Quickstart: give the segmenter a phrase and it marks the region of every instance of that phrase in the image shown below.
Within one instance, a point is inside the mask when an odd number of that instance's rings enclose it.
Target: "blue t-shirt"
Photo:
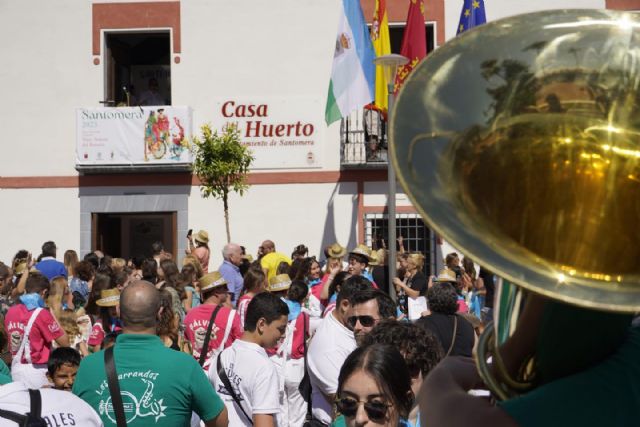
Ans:
[[[68,277],[67,273],[66,268],[63,263],[58,261],[51,257],[45,257],[39,262],[35,265],[36,270],[37,270],[50,280],[57,276],[62,276],[66,278]]]

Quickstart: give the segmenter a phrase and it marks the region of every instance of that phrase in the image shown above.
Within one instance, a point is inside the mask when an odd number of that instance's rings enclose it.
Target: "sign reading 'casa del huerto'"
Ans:
[[[321,100],[308,98],[272,98],[264,99],[234,98],[216,100],[213,122],[215,128],[220,129],[228,123],[235,123],[240,133],[241,142],[250,147],[255,159],[252,165],[252,169],[279,169],[316,168],[321,167],[323,149],[322,138],[324,127]]]

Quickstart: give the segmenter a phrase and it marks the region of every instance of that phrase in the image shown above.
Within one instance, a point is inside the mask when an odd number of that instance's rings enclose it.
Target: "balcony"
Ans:
[[[387,153],[386,124],[377,112],[368,110],[359,110],[353,112],[347,117],[342,119],[340,132],[341,144],[341,166],[344,168],[386,168],[387,164]],[[377,133],[378,139],[375,138]]]

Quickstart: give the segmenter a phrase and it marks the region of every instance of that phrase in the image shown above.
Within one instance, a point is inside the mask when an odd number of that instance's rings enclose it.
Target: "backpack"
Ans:
[[[0,409],[0,418],[4,418],[17,423],[21,427],[47,427],[48,425],[46,421],[41,416],[41,410],[42,404],[40,390],[29,389],[30,401],[30,411],[26,414],[19,414],[15,412],[2,409]]]

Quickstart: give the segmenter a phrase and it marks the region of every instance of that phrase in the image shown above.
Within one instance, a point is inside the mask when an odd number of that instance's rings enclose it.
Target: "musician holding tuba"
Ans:
[[[640,17],[637,13],[590,10],[557,10],[505,18],[469,31],[444,45],[416,68],[400,91],[390,126],[390,154],[401,184],[426,221],[448,242],[500,276],[496,286],[493,319],[480,338],[473,358],[446,357],[428,376],[419,395],[423,426],[640,426],[640,329],[631,322],[640,309]],[[478,388],[489,388],[492,398],[472,396],[467,391]]]

